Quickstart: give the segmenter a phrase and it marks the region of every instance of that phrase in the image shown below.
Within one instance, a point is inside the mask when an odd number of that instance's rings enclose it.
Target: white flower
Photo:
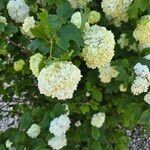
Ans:
[[[91,122],[91,125],[96,126],[94,127],[100,128],[103,124],[105,120],[105,113],[103,113],[99,112],[99,113],[93,115]]]
[[[81,126],[81,122],[79,121],[78,120],[75,124],[76,128],[77,127]]]
[[[112,32],[107,30],[106,29],[105,27],[101,27],[97,25],[93,25],[95,26],[91,26],[85,33],[84,40],[84,45],[85,43],[83,50],[82,55],[84,59],[85,60],[88,67],[94,69],[97,67],[99,68],[103,67],[110,62],[114,55],[114,49],[115,43],[114,36]]]
[[[32,138],[36,138],[40,133],[41,131],[41,127],[40,126],[36,124],[32,124],[30,128],[29,128],[27,132],[28,136]]]
[[[7,149],[8,147],[10,149],[13,143],[14,142],[12,142],[9,140],[7,140],[5,144]]]
[[[67,145],[67,140],[65,134],[62,134],[62,135],[58,137],[56,136],[52,138],[48,141],[48,145],[50,146],[55,150],[59,150],[63,148],[63,147]]]
[[[65,106],[66,115],[69,115],[70,113],[70,112],[68,104],[63,104],[61,105]]]
[[[5,23],[3,24],[7,25],[7,21],[5,17],[1,16],[0,17],[0,23]]]
[[[101,17],[100,13],[96,11],[91,11],[89,16],[88,21],[90,24],[94,24],[100,21],[100,17]]]
[[[138,95],[144,92],[147,92],[148,90],[149,85],[148,80],[139,76],[138,75],[132,84],[131,88],[131,92],[135,95]]]
[[[25,61],[22,59],[19,60],[14,62],[14,70],[17,71],[17,72],[22,70],[25,64]]]
[[[99,68],[100,75],[99,76],[99,77],[101,80],[101,82],[106,83],[112,82],[111,81],[112,78],[116,78],[118,74],[118,71],[113,67],[109,65],[111,64],[108,64],[104,66],[105,67]]]
[[[88,92],[86,92],[86,97],[89,97],[91,94]]]
[[[71,124],[69,117],[68,118],[67,114],[63,115],[62,115],[52,120],[50,124],[49,131],[55,135],[55,136],[59,136],[66,133],[70,127],[70,122]]]
[[[60,100],[71,99],[73,96],[74,91],[77,89],[77,86],[82,77],[81,75],[81,71],[74,65],[70,62],[64,61],[58,61],[60,62],[55,62],[49,66],[42,69],[38,77],[38,87],[40,91],[41,94],[45,94],[47,96],[52,96],[52,98],[58,97],[57,98]]]
[[[8,12],[10,17],[18,23],[23,22],[26,17],[29,16],[29,8],[26,4],[24,0],[10,0],[7,5]]]
[[[142,63],[137,63],[134,67],[135,73],[138,77],[139,76],[147,78],[150,74],[148,66],[144,65],[140,64]]]
[[[119,89],[121,92],[126,92],[127,90],[127,88],[123,85],[125,84],[120,84]]]
[[[143,57],[146,58],[144,59],[150,60],[150,54],[147,55]]]
[[[22,28],[21,29],[22,33],[26,35],[32,37],[30,38],[34,38],[34,35],[32,34],[30,29],[34,27],[35,25],[35,21],[33,16],[31,17],[26,17],[23,24],[22,23]]]
[[[74,24],[79,28],[81,27],[82,20],[81,17],[81,13],[78,11],[74,13],[71,18],[71,22]]]
[[[39,66],[43,58],[43,55],[39,54],[41,53],[36,53],[36,54],[31,56],[29,62],[30,64],[30,68],[32,72],[35,77],[38,77],[39,73]]]
[[[137,26],[133,33],[133,35],[138,42],[139,40],[140,46],[141,49],[147,48],[150,48],[150,15],[145,15],[147,16],[143,16],[140,20],[140,21]]]
[[[106,16],[109,20],[113,20],[115,26],[120,26],[120,22],[122,21],[127,22],[128,20],[127,9],[128,11],[129,6],[132,2],[134,0],[103,0],[101,4],[103,11],[105,12]]]
[[[144,101],[150,105],[150,92],[148,92],[144,97]]]
[[[124,34],[121,34],[119,40],[116,42],[119,44],[121,49],[126,48],[124,47],[128,46],[128,39],[125,37],[128,35]]]

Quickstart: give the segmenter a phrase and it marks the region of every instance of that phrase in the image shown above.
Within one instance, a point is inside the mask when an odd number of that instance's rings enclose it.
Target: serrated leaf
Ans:
[[[97,101],[102,101],[102,94],[100,90],[96,87],[96,86],[92,88],[92,98],[96,100]]]
[[[93,126],[92,127],[92,138],[96,140],[100,137],[100,132],[99,128],[97,128]]]
[[[67,51],[70,46],[70,41],[74,41],[78,46],[79,47],[83,45],[83,40],[81,31],[74,25],[72,24],[68,24],[70,25],[67,25],[61,28],[58,33],[58,37],[56,43],[57,41],[58,46],[60,46],[60,48],[61,48],[65,51]]]
[[[150,109],[146,109],[148,110],[144,111],[138,122],[139,122],[139,124],[148,126],[149,128],[150,126]]]

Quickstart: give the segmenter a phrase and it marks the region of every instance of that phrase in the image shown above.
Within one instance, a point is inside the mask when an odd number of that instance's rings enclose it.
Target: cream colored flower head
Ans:
[[[22,28],[21,29],[22,33],[26,35],[32,37],[30,38],[34,38],[34,35],[32,34],[30,29],[34,27],[35,25],[35,21],[33,16],[31,17],[26,17],[23,24],[22,23]]]
[[[3,24],[7,25],[7,21],[5,17],[1,16],[0,17],[0,23],[5,23]]]
[[[144,101],[150,105],[150,92],[148,92],[144,97]]]
[[[73,96],[74,91],[77,89],[77,86],[82,77],[81,72],[77,67],[70,62],[64,61],[57,61],[59,62],[55,62],[49,66],[42,69],[38,77],[38,87],[40,91],[40,93],[45,95],[48,96],[52,96],[52,98],[58,98],[58,100],[62,100],[71,99]]]
[[[137,25],[136,29],[134,30],[133,35],[137,42],[138,40],[139,42],[141,50],[142,49],[146,48],[150,48],[150,15],[147,15],[142,17]]]
[[[118,76],[118,72],[115,68],[115,67],[110,66],[110,64],[108,64],[103,67],[99,69],[100,74],[99,77],[101,80],[101,82],[106,83],[112,82],[111,81],[112,78],[116,78]]]
[[[29,61],[30,65],[30,68],[32,72],[35,77],[38,77],[39,73],[39,66],[43,58],[43,57],[44,56],[39,53],[34,54],[36,55],[31,56]]]
[[[91,11],[89,16],[88,21],[90,24],[94,24],[100,21],[100,17],[101,17],[100,13],[96,11]]]
[[[105,120],[105,113],[103,113],[99,112],[99,113],[93,115],[91,122],[91,125],[96,126],[94,127],[100,128],[103,124]]]
[[[41,127],[40,126],[36,124],[32,124],[31,126],[26,133],[27,133],[29,137],[34,138],[35,138],[39,135],[41,131]]]
[[[106,16],[109,20],[113,20],[115,26],[119,26],[121,25],[121,21],[127,22],[128,20],[128,18],[127,11],[129,7],[133,0],[103,0],[101,4],[103,11],[105,12]]]
[[[17,71],[17,72],[22,70],[25,64],[25,61],[22,59],[19,60],[15,62],[14,63],[14,70]]]
[[[23,22],[26,17],[29,16],[29,8],[26,4],[24,0],[9,0],[8,4],[7,5],[8,12],[10,17],[12,17],[10,18],[14,20],[18,23]]]
[[[104,67],[106,64],[110,63],[110,62],[114,55],[114,49],[115,43],[114,36],[112,32],[107,30],[105,27],[101,27],[97,25],[93,25],[85,32],[84,39],[84,46],[82,54],[83,58],[86,62],[86,64],[88,67],[93,69],[98,68]]]

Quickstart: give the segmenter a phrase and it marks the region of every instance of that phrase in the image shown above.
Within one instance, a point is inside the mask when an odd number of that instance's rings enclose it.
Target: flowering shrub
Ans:
[[[0,71],[1,75],[0,80],[0,91],[1,99],[8,104],[15,103],[7,114],[12,116],[18,115],[18,128],[11,128],[0,133],[0,150],[10,149],[11,150],[47,150],[52,149],[57,150],[61,149],[68,150],[108,150],[112,149],[117,150],[124,150],[128,149],[130,139],[122,129],[127,129],[131,130],[137,125],[142,125],[148,133],[150,125],[150,25],[150,16],[149,12],[150,4],[150,0],[47,0],[0,0]]]

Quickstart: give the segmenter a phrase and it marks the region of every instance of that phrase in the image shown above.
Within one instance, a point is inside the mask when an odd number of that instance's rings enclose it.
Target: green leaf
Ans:
[[[32,122],[31,114],[29,112],[25,112],[21,117],[19,124],[19,128],[20,130],[24,130],[29,128],[31,126]]]
[[[8,24],[5,29],[5,33],[10,37],[15,33],[19,32],[18,31],[18,28],[12,24]]]
[[[139,120],[141,113],[141,109],[139,105],[135,103],[131,103],[124,112],[123,117],[124,121],[123,119],[125,127],[129,127],[130,128],[134,127],[137,123],[138,119]]]
[[[74,41],[78,46],[79,47],[83,45],[83,40],[81,31],[74,25],[72,24],[68,24],[70,25],[67,25],[61,28],[58,33],[58,37],[56,42],[60,48],[61,48],[65,51],[67,51],[70,46],[70,42],[69,44],[70,41]]]
[[[98,140],[98,139],[100,136],[100,132],[99,128],[97,128],[93,126],[92,127],[92,138],[96,140]]]
[[[96,100],[97,101],[102,101],[102,94],[100,90],[96,87],[96,86],[92,88],[92,98]]]
[[[89,112],[89,110],[90,110],[88,105],[83,105],[79,107],[81,108],[80,109],[84,115],[85,114]]]
[[[146,109],[148,110],[144,111],[138,122],[139,122],[139,124],[148,126],[149,128],[150,126],[150,109]]]
[[[5,29],[5,24],[0,22],[0,32],[3,32]]]
[[[73,12],[73,10],[69,1],[65,0],[56,0],[57,11],[56,12],[59,16],[65,19],[67,19],[72,16]]]
[[[100,142],[96,141],[93,143],[93,150],[102,150],[102,148]]]

